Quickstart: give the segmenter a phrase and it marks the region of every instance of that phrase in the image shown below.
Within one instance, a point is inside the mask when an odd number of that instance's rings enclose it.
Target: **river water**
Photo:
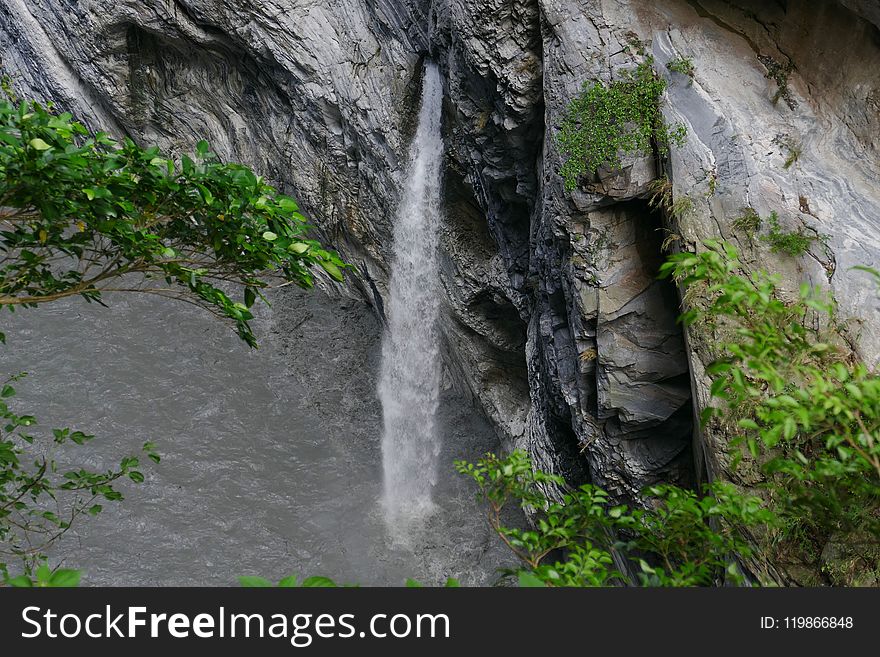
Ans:
[[[496,567],[509,564],[508,557],[486,526],[471,485],[452,470],[453,458],[474,458],[497,445],[493,430],[472,403],[448,387],[441,392],[436,420],[442,442],[434,500],[438,510],[407,547],[389,540],[382,513],[381,412],[377,397],[381,328],[371,311],[360,302],[287,287],[273,295],[274,308],[263,312],[255,324],[262,348],[251,352],[230,330],[194,307],[145,297],[109,297],[110,309],[76,299],[3,316],[1,329],[7,333],[7,346],[0,348],[4,372],[28,371],[30,376],[18,383],[13,409],[35,413],[43,429],[66,425],[98,436],[89,446],[76,450],[92,468],[109,467],[150,439],[158,445],[162,463],[144,465],[145,484],[123,483],[124,502],[107,504],[97,518],[85,518],[53,549],[52,562],[83,569],[85,585],[234,585],[237,575],[258,575],[278,579],[289,574],[330,576],[340,582],[370,585],[401,585],[408,576],[433,584],[453,575],[468,584],[492,583]]]

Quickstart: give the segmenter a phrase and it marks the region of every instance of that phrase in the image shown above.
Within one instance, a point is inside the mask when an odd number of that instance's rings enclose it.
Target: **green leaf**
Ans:
[[[649,574],[656,574],[657,571],[652,567],[643,559],[639,559],[639,564],[640,568],[644,573]]]
[[[7,398],[11,397],[15,395],[15,389],[11,385],[7,384],[2,387],[2,392],[0,392],[0,397]]]
[[[262,233],[263,240],[264,239],[268,241],[273,241],[277,239],[277,234],[271,231],[266,231]]]
[[[250,287],[246,287],[244,293],[244,305],[248,308],[252,307],[256,299],[256,295],[254,289]]]
[[[518,578],[519,586],[525,588],[546,587],[545,583],[533,573],[529,571],[520,571],[518,574]]]
[[[423,588],[422,584],[416,580],[409,578],[408,578],[405,583],[405,587],[410,588]]]
[[[264,578],[255,576],[242,576],[238,578],[239,582],[242,587],[250,587],[255,588],[272,587],[271,582]]]
[[[457,588],[461,587],[459,580],[454,578],[448,578],[443,586],[446,588]]]
[[[77,570],[67,569],[59,569],[54,572],[49,580],[48,585],[51,587],[76,587],[79,585],[81,577],[81,572]]]
[[[128,473],[129,478],[136,483],[143,483],[145,479],[144,475],[138,471],[132,471]]]
[[[93,516],[97,515],[99,513],[103,510],[103,506],[99,504],[95,504],[88,509],[88,513]]]
[[[208,205],[213,205],[214,197],[208,188],[200,184],[196,184],[204,201]]]
[[[9,586],[19,588],[29,588],[33,587],[33,583],[31,579],[24,575],[22,575],[8,580],[7,583]]]
[[[339,282],[342,282],[344,279],[343,275],[340,269],[333,263],[329,261],[325,260],[320,260],[319,263],[322,268],[334,279]]]
[[[51,576],[51,571],[46,563],[42,563],[37,569],[35,574],[38,582],[44,584],[48,582]]]
[[[296,202],[292,199],[288,197],[281,197],[278,201],[279,206],[282,211],[288,213],[292,213],[298,211],[298,206]]]
[[[287,249],[292,252],[300,255],[308,251],[311,247],[310,245],[303,242],[293,242]]]
[[[291,575],[281,579],[278,583],[278,587],[285,588],[293,588],[298,586],[298,581],[296,575]]]
[[[305,579],[302,583],[302,587],[337,587],[336,583],[332,580],[326,577],[315,576]]]
[[[53,148],[41,138],[34,138],[28,142],[30,146],[36,150],[40,151],[44,151]]]

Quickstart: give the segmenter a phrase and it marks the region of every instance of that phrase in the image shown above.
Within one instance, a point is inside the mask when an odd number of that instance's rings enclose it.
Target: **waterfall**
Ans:
[[[441,370],[437,322],[439,311],[439,270],[437,246],[441,211],[441,167],[443,148],[441,132],[442,84],[437,66],[429,62],[425,69],[417,131],[410,149],[409,167],[394,225],[394,256],[391,270],[388,311],[388,327],[384,337],[379,394],[383,411],[384,429],[382,443],[384,478],[384,508],[390,528],[398,530],[427,516],[432,510],[432,489],[435,483],[440,442],[435,425]]]

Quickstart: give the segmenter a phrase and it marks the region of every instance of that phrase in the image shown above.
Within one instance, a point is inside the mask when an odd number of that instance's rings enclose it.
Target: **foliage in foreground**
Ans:
[[[733,465],[746,475],[757,470],[769,505],[782,518],[784,529],[773,536],[783,552],[798,547],[796,557],[816,567],[822,547],[835,537],[858,538],[865,552],[880,553],[880,377],[853,356],[837,318],[832,298],[805,283],[793,299],[786,299],[775,276],[759,272],[750,276],[743,275],[736,250],[727,244],[710,243],[700,254],[683,253],[671,257],[661,270],[687,287],[696,286],[705,302],[690,309],[682,318],[715,332],[717,348],[716,360],[707,370],[713,381],[711,391],[717,406],[705,410],[703,419],[709,428],[731,436]],[[876,562],[863,565],[868,569],[880,567]]]
[[[474,480],[487,507],[489,524],[528,570],[518,573],[521,585],[602,586],[627,582],[628,578],[614,567],[614,553],[637,564],[639,584],[645,586],[698,586],[743,581],[736,562],[736,555],[749,555],[751,548],[738,532],[740,525],[754,526],[771,524],[775,518],[763,507],[760,498],[740,494],[731,484],[716,481],[703,495],[673,486],[655,486],[648,490],[652,503],[648,508],[634,508],[624,505],[611,505],[606,492],[592,485],[584,485],[566,494],[561,503],[548,499],[543,491],[547,485],[564,487],[564,479],[534,469],[527,455],[519,450],[502,459],[491,454],[475,463],[457,462],[458,471]],[[532,516],[533,526],[527,529],[504,527],[501,514],[512,502]]]
[[[99,303],[106,292],[140,292],[192,302],[233,323],[240,337],[252,346],[257,346],[249,324],[253,304],[267,284],[267,271],[306,288],[313,284],[310,266],[317,265],[339,281],[344,266],[338,255],[305,236],[309,227],[293,199],[280,194],[244,165],[220,163],[203,140],[193,157],[182,155],[179,164],[156,147],[141,148],[128,138],[119,143],[104,133],[91,134],[68,114],[56,114],[38,104],[1,101],[0,106],[0,264],[0,305],[13,310],[76,295]],[[230,286],[242,288],[242,301],[233,301],[225,290]]]
[[[55,453],[62,445],[82,446],[93,440],[94,436],[67,428],[51,430],[51,436],[35,432],[36,418],[32,415],[14,413],[7,404],[16,393],[12,383],[17,377],[13,377],[4,384],[0,393],[0,418],[3,424],[0,434],[0,581],[9,579],[7,564],[10,559],[22,561],[26,575],[30,574],[44,557],[45,550],[69,529],[77,518],[85,514],[95,516],[103,510],[103,503],[121,501],[124,495],[114,486],[119,479],[126,478],[136,483],[143,483],[145,477],[138,469],[140,462],[137,456],[125,456],[117,466],[100,473],[84,468],[60,468]],[[143,454],[157,463],[160,459],[151,442],[143,446]]]
[[[340,281],[344,265],[337,255],[306,236],[309,229],[294,200],[280,194],[244,165],[221,163],[202,140],[193,157],[183,155],[178,162],[155,147],[143,149],[127,138],[119,142],[100,132],[92,134],[68,114],[59,114],[36,103],[16,102],[6,79],[1,82],[8,99],[0,101],[0,309],[28,308],[74,296],[102,304],[107,292],[138,292],[193,303],[232,323],[246,344],[257,347],[250,325],[252,306],[273,278],[310,288],[312,284],[315,265]],[[98,515],[106,503],[123,499],[116,485],[123,478],[142,484],[139,455],[124,456],[118,466],[102,471],[63,465],[94,436],[66,428],[40,433],[35,416],[10,409],[17,375],[4,382],[0,396],[0,581],[22,585],[71,585],[73,577],[45,570],[45,551],[83,514]],[[10,578],[8,560],[20,559],[25,574]],[[146,443],[142,452],[153,461],[160,460],[152,443]],[[241,289],[241,302],[228,296],[235,287]]]

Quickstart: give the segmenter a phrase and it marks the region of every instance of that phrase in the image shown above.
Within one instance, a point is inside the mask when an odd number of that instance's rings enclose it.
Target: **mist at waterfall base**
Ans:
[[[384,476],[383,505],[391,536],[402,543],[412,539],[412,534],[433,510],[432,491],[437,482],[437,464],[441,443],[436,424],[441,372],[438,325],[439,295],[438,231],[441,219],[441,169],[443,146],[441,133],[442,83],[437,67],[428,61],[425,68],[421,104],[415,136],[411,145],[408,170],[394,226],[394,251],[389,288],[388,325],[383,342],[379,394],[383,411],[382,459]]]

